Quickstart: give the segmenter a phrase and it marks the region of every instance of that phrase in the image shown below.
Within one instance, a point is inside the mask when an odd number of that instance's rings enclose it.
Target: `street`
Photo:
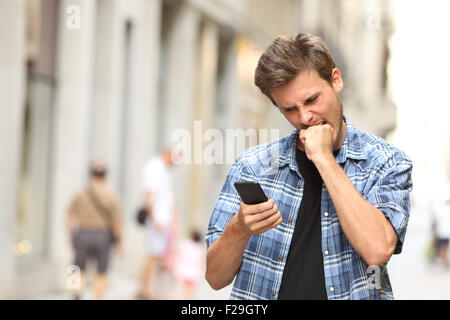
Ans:
[[[410,218],[403,251],[400,255],[392,257],[388,265],[388,269],[395,298],[401,300],[408,299],[450,299],[450,270],[445,270],[441,264],[431,264],[427,262],[425,254],[427,245],[430,240],[430,236],[431,222],[426,210],[426,206],[422,206],[415,208],[411,208]]]

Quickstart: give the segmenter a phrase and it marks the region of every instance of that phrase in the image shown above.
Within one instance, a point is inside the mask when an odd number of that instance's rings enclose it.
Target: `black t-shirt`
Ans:
[[[304,299],[313,300],[327,300],[325,285],[323,259],[321,247],[321,212],[320,214],[321,201],[322,179],[318,171],[313,162],[309,160],[304,152],[297,150],[296,154],[296,158],[300,172],[304,179],[304,188],[303,195],[286,263],[284,270],[278,299],[283,300],[300,300]]]

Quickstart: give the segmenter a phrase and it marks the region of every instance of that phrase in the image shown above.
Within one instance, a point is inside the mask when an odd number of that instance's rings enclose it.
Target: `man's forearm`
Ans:
[[[221,289],[231,283],[239,269],[242,262],[243,254],[251,235],[242,231],[237,224],[237,214],[231,220],[220,237],[211,244],[207,254],[206,279],[213,289],[217,290]]]
[[[334,158],[327,158],[316,162],[315,164],[321,175],[335,207],[342,229],[353,247],[369,265],[379,265],[385,263],[390,257],[395,249],[396,235],[392,226],[380,210],[376,208],[362,197],[355,188],[350,180],[340,166],[335,162]]]

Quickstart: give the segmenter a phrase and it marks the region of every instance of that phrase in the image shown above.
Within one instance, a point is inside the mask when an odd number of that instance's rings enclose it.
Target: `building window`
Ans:
[[[19,202],[15,230],[15,238],[14,253],[18,258],[19,263],[44,257],[48,251],[49,217],[49,209],[51,138],[53,111],[53,100],[55,83],[54,74],[58,6],[58,0],[39,1],[35,0],[27,0],[27,85],[24,116],[22,152],[21,176],[19,188]]]

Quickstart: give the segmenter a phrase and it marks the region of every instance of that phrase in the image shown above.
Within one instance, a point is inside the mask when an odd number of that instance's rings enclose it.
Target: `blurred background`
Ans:
[[[293,129],[253,84],[253,74],[259,57],[275,36],[308,32],[318,35],[326,42],[342,73],[345,85],[341,96],[345,113],[357,128],[380,136],[395,144],[412,158],[414,166],[411,216],[402,255],[392,257],[388,268],[396,299],[450,299],[450,272],[443,265],[433,262],[429,255],[432,225],[430,202],[440,183],[450,178],[450,79],[449,2],[434,0],[41,0],[0,0],[0,7],[0,247],[0,299],[68,299],[68,266],[72,264],[73,254],[64,226],[65,215],[74,192],[87,183],[89,165],[94,160],[102,159],[108,166],[108,182],[121,196],[124,218],[124,254],[112,258],[107,299],[134,299],[146,251],[144,230],[135,221],[136,211],[143,201],[141,169],[146,161],[171,143],[171,136],[175,129],[186,129],[202,145],[192,146],[193,157],[207,143],[194,129],[194,121],[201,121],[203,132],[211,128],[223,133],[228,129],[279,129],[280,138]],[[179,236],[183,238],[192,227],[206,233],[209,218],[231,163],[178,165],[173,172],[173,183],[180,221]],[[215,292],[203,280],[197,286],[195,299],[227,299],[231,286]],[[178,285],[168,274],[163,290],[168,298],[180,298]]]

